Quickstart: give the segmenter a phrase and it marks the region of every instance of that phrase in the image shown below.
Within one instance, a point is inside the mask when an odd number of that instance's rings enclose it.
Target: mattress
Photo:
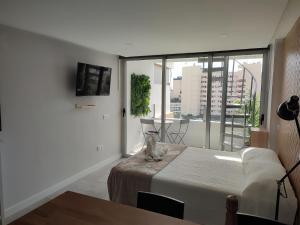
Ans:
[[[201,149],[199,148],[188,147],[186,150],[153,177],[151,185],[151,192],[162,194],[179,199],[185,202],[185,210],[184,219],[198,223],[212,225],[224,225],[226,209],[225,205],[227,196],[232,193],[238,197],[240,204],[240,211],[266,217],[273,218],[275,210],[276,190],[276,180],[283,176],[285,172],[276,155],[273,151],[264,149],[254,149],[253,151],[229,152]],[[289,182],[286,182],[286,188],[288,192],[289,199],[281,199],[279,221],[292,225],[297,206],[297,201]]]

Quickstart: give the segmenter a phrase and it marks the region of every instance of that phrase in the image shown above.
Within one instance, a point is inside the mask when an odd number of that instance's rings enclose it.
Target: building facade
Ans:
[[[207,75],[208,77],[207,69],[203,68],[201,64],[190,66],[186,66],[182,68],[182,77],[173,78],[173,87],[171,90],[171,106],[170,108],[171,112],[176,112],[176,115],[186,116],[190,118],[203,118],[205,115],[207,104]],[[260,88],[261,84],[261,70],[262,66],[261,63],[253,63],[251,64],[245,63],[241,66],[237,66],[233,71],[229,71],[228,75],[227,92],[227,104],[233,104],[240,103],[241,98],[244,102],[248,101],[247,96],[249,96],[250,91],[254,91],[254,85],[251,85],[251,74],[253,75],[256,81],[256,89]],[[221,114],[223,91],[223,73],[222,68],[216,68],[212,74],[211,106],[211,113],[212,119],[218,119]],[[257,90],[259,94],[261,90]],[[227,113],[231,112],[229,109]],[[244,68],[246,68],[244,73]]]

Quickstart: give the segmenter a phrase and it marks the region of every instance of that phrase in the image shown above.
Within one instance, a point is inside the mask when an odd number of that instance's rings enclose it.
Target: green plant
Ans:
[[[250,103],[249,101],[244,105],[243,106],[239,111],[239,113],[243,114],[245,112],[245,108],[247,108],[247,113],[250,113],[250,117],[247,118],[247,122],[248,124],[252,124],[253,127],[258,127],[260,126],[259,122],[260,114],[260,96],[258,95],[255,100],[255,106],[252,101],[252,104],[250,108]],[[233,102],[235,104],[240,104],[240,100],[238,99]],[[254,122],[254,124],[251,123]]]
[[[251,108],[250,109],[251,112],[253,112],[253,107],[255,107],[254,109],[254,113],[251,113],[250,117],[248,118],[248,122],[250,123],[254,122],[253,126],[255,127],[259,127],[260,125],[260,96],[257,96],[256,98],[255,105],[252,104]],[[248,106],[249,108],[249,105]]]
[[[149,104],[150,106],[150,95],[151,85],[149,76],[143,74],[141,75],[137,75],[133,73],[132,75],[131,73],[131,115],[138,116],[143,116],[147,115],[150,111]]]

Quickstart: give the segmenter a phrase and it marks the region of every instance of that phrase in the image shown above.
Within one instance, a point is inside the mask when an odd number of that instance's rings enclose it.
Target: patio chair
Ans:
[[[189,119],[181,119],[179,125],[179,129],[177,131],[173,131],[169,132],[169,136],[171,137],[173,143],[177,144],[181,144],[179,143],[185,144],[183,140],[183,139],[185,136],[188,130],[189,124]]]
[[[156,139],[158,141],[160,140],[159,131],[160,130],[157,130],[154,123],[154,119],[140,119],[141,126],[143,135],[145,140],[144,141],[143,148],[145,144],[148,136],[151,135],[153,135]]]

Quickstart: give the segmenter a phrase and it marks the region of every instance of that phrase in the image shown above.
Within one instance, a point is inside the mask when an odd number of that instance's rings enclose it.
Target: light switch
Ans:
[[[104,119],[102,120],[106,120],[110,118],[110,115],[108,114],[103,114],[102,118]]]

